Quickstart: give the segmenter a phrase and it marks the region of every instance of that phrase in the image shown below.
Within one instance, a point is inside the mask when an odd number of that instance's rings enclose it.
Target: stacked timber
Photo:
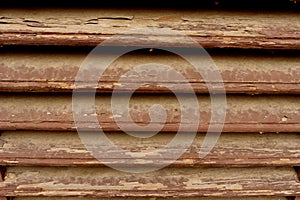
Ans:
[[[226,198],[236,200],[294,200],[300,195],[300,14],[289,10],[253,11],[212,9],[199,10],[191,7],[182,9],[162,9],[158,7],[144,8],[118,8],[99,5],[95,8],[50,8],[44,9],[20,8],[1,8],[0,15],[0,172],[0,199],[30,200],[83,199],[157,199],[168,200],[176,197],[187,200],[201,199],[206,200],[218,200]],[[109,66],[95,87],[95,114],[107,136],[114,144],[130,152],[148,152],[165,147],[176,135],[179,127],[189,135],[190,127],[197,125],[197,134],[188,149],[177,159],[164,168],[144,173],[130,173],[108,167],[116,163],[127,167],[128,161],[121,156],[112,161],[109,156],[115,154],[114,150],[108,150],[106,159],[97,160],[86,147],[77,131],[72,104],[72,100],[76,77],[83,62],[95,46],[122,32],[142,27],[167,28],[191,38],[206,49],[217,67],[222,78],[226,94],[226,115],[221,135],[213,149],[203,158],[198,155],[210,125],[212,104],[208,88],[204,78],[191,69],[191,64],[178,55],[156,48],[143,48],[122,55]],[[149,138],[138,138],[127,135],[120,125],[116,123],[114,114],[111,107],[111,94],[117,86],[123,91],[132,90],[129,83],[119,84],[120,78],[134,67],[153,62],[171,66],[185,76],[196,95],[200,116],[199,120],[181,121],[182,112],[179,101],[174,93],[185,93],[186,83],[179,79],[175,79],[168,83],[169,88],[163,87],[164,81],[148,85],[141,85],[131,97],[129,104],[132,120],[142,128],[135,130],[133,126],[126,126],[130,130],[142,135],[149,122],[156,127],[163,125],[161,121],[152,121],[148,110],[157,103],[165,108],[166,118],[161,130],[157,135]],[[185,48],[190,45],[177,42],[162,34],[162,46],[172,46]],[[140,159],[130,165],[131,169],[156,165],[158,161]],[[136,36],[128,34],[117,46],[130,46],[132,41],[136,41]],[[81,124],[92,132],[98,130],[87,121]],[[168,158],[159,159],[160,164],[168,163]],[[139,84],[135,78],[129,82]],[[170,156],[177,149],[171,149]],[[122,121],[125,126],[129,121]]]

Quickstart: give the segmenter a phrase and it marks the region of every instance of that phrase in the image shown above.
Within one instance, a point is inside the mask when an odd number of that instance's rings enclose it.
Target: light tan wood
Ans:
[[[0,184],[0,195],[13,196],[35,196],[39,195],[50,196],[93,196],[104,197],[127,196],[145,197],[149,196],[162,197],[172,197],[176,196],[180,197],[223,196],[295,196],[300,194],[300,184],[293,168],[288,167],[250,168],[167,168],[154,172],[142,174],[132,174],[121,172],[108,168],[71,168],[35,167],[9,167],[7,170],[5,181]]]

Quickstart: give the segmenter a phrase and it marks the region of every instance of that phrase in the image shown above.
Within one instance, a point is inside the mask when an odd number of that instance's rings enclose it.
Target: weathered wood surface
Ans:
[[[130,29],[135,29],[139,27],[160,27],[170,28],[191,37],[206,48],[236,48],[259,49],[263,48],[272,49],[300,49],[300,14],[291,12],[266,12],[262,13],[252,12],[220,11],[189,11],[183,10],[179,11],[172,10],[112,9],[53,9],[17,9],[1,9],[0,22],[0,45],[43,45],[76,46],[93,46],[97,45],[104,40],[114,35]],[[164,35],[157,44],[165,46],[188,46],[187,44],[183,44],[178,41],[174,43],[171,37]],[[127,35],[125,40],[129,43],[123,45],[133,45],[132,41],[136,41],[136,35]],[[146,37],[151,41],[155,36],[151,35]]]
[[[231,96],[227,95],[227,113],[223,131],[226,132],[298,132],[300,129],[300,117],[299,113],[300,105],[299,96]],[[18,94],[1,94],[0,99],[0,130],[75,130],[75,126],[73,120],[72,103],[72,99],[70,95],[60,94],[35,94],[31,93],[30,95]],[[164,125],[161,131],[177,131],[181,120],[180,116],[181,114],[179,103],[175,97],[170,95],[148,95],[143,94],[132,96],[129,107],[129,112],[134,122],[141,126],[134,131],[149,131],[156,125]],[[119,126],[115,123],[113,115],[111,109],[111,100],[110,95],[102,94],[96,97],[95,104],[97,116],[104,131],[116,131],[120,130]],[[200,104],[200,118],[198,131],[207,131],[210,120],[210,97],[202,95],[197,97]],[[164,107],[167,115],[165,123],[160,120],[151,122],[154,126],[149,126],[149,130],[144,128],[150,121],[148,110],[153,104],[159,104]],[[90,130],[94,130],[100,124],[91,122],[91,120],[94,116],[94,112],[82,113],[83,117],[79,122],[82,128]],[[181,130],[189,131],[191,126],[194,122],[192,120],[187,122],[181,121]],[[133,131],[133,126],[127,121],[118,122],[127,130]],[[190,100],[190,96],[184,96],[182,100]],[[190,113],[188,117],[194,118],[194,113]],[[123,100],[121,96],[117,99]]]
[[[185,197],[181,197],[180,200],[258,200],[256,199],[263,200],[290,200],[284,197],[272,197],[260,196],[258,197],[227,197],[229,198],[223,197]],[[61,197],[14,197],[14,200],[61,200]],[[125,199],[132,200],[171,200],[175,198],[169,197],[171,198],[165,197],[166,198],[156,197],[131,197],[133,198],[128,197]],[[82,200],[83,198],[83,197],[64,197],[64,200]],[[99,200],[99,198],[84,197],[85,200]],[[116,197],[112,199],[115,200],[124,200],[124,197]],[[111,198],[101,198],[101,200],[111,200]]]
[[[220,167],[227,166],[300,166],[300,135],[295,133],[266,133],[262,134],[246,133],[241,134],[233,133],[222,134],[213,150],[204,159],[200,159],[198,154],[205,134],[198,134],[190,148],[176,161],[171,165],[175,167],[181,167],[188,166],[192,167],[207,166],[216,166]],[[8,131],[1,134],[0,165],[13,166],[98,166],[105,164],[115,164],[110,160],[101,159],[101,162],[96,160],[83,145],[77,133],[73,132],[48,132],[44,131],[32,132],[22,132],[24,131],[12,132]],[[174,134],[159,134],[155,137],[148,139],[140,139],[128,136],[118,133],[107,133],[107,136],[118,146],[132,152],[142,152],[153,151],[156,149],[162,148],[167,145],[174,136]],[[138,161],[133,163],[137,166],[144,165],[148,166],[158,164],[151,160],[140,158]],[[121,155],[117,165],[124,165],[129,164]],[[170,161],[166,160],[160,160],[159,164]]]
[[[13,196],[36,196],[40,195],[49,196],[88,196],[107,197],[128,196],[145,197],[149,196],[164,197],[192,197],[211,196],[215,197],[236,196],[295,196],[300,194],[300,184],[294,169],[289,167],[249,168],[165,168],[154,172],[142,174],[130,174],[118,171],[108,168],[78,168],[28,167],[8,167],[5,182],[0,183],[0,195]]]
[[[225,88],[227,93],[248,93],[252,94],[263,93],[283,93],[300,94],[300,55],[276,55],[266,54],[262,55],[234,54],[212,54],[212,58],[218,68],[223,79]],[[74,81],[79,68],[88,52],[65,53],[61,52],[54,53],[48,52],[33,53],[15,52],[10,51],[6,52],[0,52],[0,91],[15,91],[19,92],[23,91],[46,92],[72,92],[74,85]],[[153,52],[133,53],[119,58],[114,62],[102,76],[98,86],[98,91],[111,92],[117,84],[120,90],[132,90],[132,86],[118,83],[120,77],[124,77],[124,74],[134,67],[144,64],[153,62],[168,65],[179,71],[188,80],[195,91],[200,93],[207,92],[207,87],[203,78],[199,76],[191,65],[181,58],[170,53],[157,52]],[[153,83],[153,85],[146,84],[141,86],[137,91],[144,92],[169,92],[161,83],[166,83],[175,91],[184,91],[185,83],[175,78],[171,78],[162,82]],[[146,83],[151,83],[151,80],[140,79]],[[129,82],[134,82],[139,83],[137,79],[133,79]],[[210,80],[212,83],[216,80]]]

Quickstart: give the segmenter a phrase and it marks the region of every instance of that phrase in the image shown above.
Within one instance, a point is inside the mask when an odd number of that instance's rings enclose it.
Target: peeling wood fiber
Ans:
[[[252,55],[242,54],[238,55],[226,54],[211,54],[212,58],[222,77],[224,84],[227,93],[242,93],[257,94],[261,93],[276,94],[300,94],[300,59],[299,55],[291,55],[287,56],[281,55],[276,56],[272,55]],[[72,92],[76,75],[80,66],[88,53],[46,52],[39,53],[21,52],[0,52],[0,91],[31,92]],[[124,77],[125,73],[137,66],[149,63],[158,63],[167,65],[177,70],[189,81],[195,92],[200,93],[208,93],[206,84],[202,77],[195,71],[194,67],[182,58],[174,54],[159,51],[149,52],[130,53],[120,57],[110,65],[101,78],[97,90],[100,92],[111,92],[118,84],[118,88],[124,91],[127,91],[133,88],[126,82],[123,84],[118,83],[120,77]],[[163,82],[158,82],[151,85],[147,84],[142,85],[136,92],[160,92],[167,93],[171,92],[167,88],[163,86]],[[187,84],[174,78],[171,78],[164,83],[168,83],[174,91],[185,92],[183,88]],[[139,84],[138,80],[132,78],[129,82]],[[151,83],[152,80],[144,80],[142,81]],[[89,91],[88,86],[81,88]],[[209,80],[213,82],[216,80]]]
[[[299,13],[287,12],[278,13],[270,12],[259,13],[255,12],[219,11],[205,11],[197,12],[185,10],[177,11],[172,10],[114,9],[85,9],[87,10],[73,9],[68,10],[58,9],[37,10],[31,9],[2,9],[0,17],[0,44],[5,45],[44,45],[67,46],[93,46],[97,45],[104,40],[116,34],[139,27],[158,27],[170,28],[191,37],[201,44],[204,48],[235,48],[258,49],[300,49],[300,17]],[[174,44],[174,41],[170,41],[170,37],[166,36],[161,38],[159,45],[166,46],[188,46],[180,43]],[[126,41],[134,41],[135,36],[129,36]]]
[[[272,197],[260,196],[258,197],[211,197],[182,197],[179,199],[184,200],[257,200],[259,197],[259,200],[289,200],[284,197]],[[61,200],[61,197],[15,197],[14,200]],[[175,198],[169,197],[171,198],[165,197],[167,198],[161,197],[130,197],[125,198],[128,200],[170,200]],[[64,200],[83,200],[81,199],[88,200],[94,200],[98,198],[80,197],[64,197]],[[113,198],[101,198],[101,200],[124,200],[124,197],[115,197]]]
[[[186,200],[243,200],[284,200],[299,199],[300,193],[299,168],[300,164],[300,100],[300,65],[300,13],[290,11],[271,11],[265,12],[212,10],[158,9],[122,9],[101,7],[82,9],[58,9],[50,8],[43,10],[28,8],[1,8],[0,17],[0,47],[0,68],[0,164],[6,171],[0,179],[0,200],[12,199],[19,200],[55,200],[63,198],[67,200],[96,199],[169,200],[174,197]],[[72,110],[72,92],[77,71],[87,54],[86,50],[117,34],[139,27],[169,28],[192,38],[206,48],[210,48],[212,57],[222,76],[227,94],[227,114],[223,131],[215,147],[205,158],[200,159],[198,153],[209,125],[211,104],[207,89],[203,78],[197,74],[186,61],[177,56],[155,49],[147,49],[150,42],[158,47],[190,47],[190,43],[175,41],[170,35],[127,35],[110,45],[115,46],[136,46],[138,36],[150,41],[144,50],[130,53],[122,56],[111,65],[101,78],[97,87],[96,102],[96,116],[92,112],[83,113],[82,123],[87,130],[94,131],[97,124],[89,122],[93,115],[97,118],[109,139],[122,148],[135,152],[151,151],[162,147],[172,140],[178,129],[182,112],[178,101],[170,91],[162,86],[163,81],[157,85],[148,84],[139,88],[130,101],[130,115],[137,124],[142,126],[138,132],[143,133],[146,125],[150,122],[149,109],[153,104],[159,104],[165,107],[167,115],[166,122],[154,121],[155,125],[165,124],[161,132],[148,140],[127,136],[114,121],[118,116],[112,114],[110,94],[117,84],[120,77],[135,66],[151,62],[156,62],[169,65],[183,74],[189,81],[197,94],[200,116],[198,132],[192,146],[169,167],[145,174],[130,174],[108,168],[104,164],[114,164],[111,159],[97,161],[83,145],[76,132]],[[150,161],[140,158],[134,167],[148,167],[168,161],[163,159]],[[174,91],[183,92],[184,83],[175,79],[168,82]],[[182,129],[188,132],[195,121],[191,120],[182,124]],[[118,164],[129,168],[128,160],[116,157]],[[123,92],[129,89],[126,83],[120,87]],[[196,114],[190,111],[189,115],[194,119]],[[128,125],[126,130],[133,130],[133,126]],[[183,99],[188,100],[192,97],[186,95]],[[111,151],[107,154],[112,156],[115,152]],[[125,126],[129,121],[121,121]],[[84,91],[89,89],[83,86]],[[168,153],[172,154],[176,149]]]
[[[83,196],[106,197],[130,196],[145,197],[149,196],[158,197],[179,197],[228,196],[293,196],[300,195],[300,186],[295,171],[291,167],[263,168],[165,168],[158,171],[143,174],[139,173],[135,175],[114,170],[110,168],[68,168],[38,167],[9,167],[7,171],[7,177],[3,183],[0,183],[0,195],[13,196],[45,196],[53,194],[56,196]]]
[[[245,167],[262,166],[291,166],[300,165],[300,151],[299,147],[300,139],[300,135],[295,133],[245,133],[241,134],[235,133],[226,133],[222,134],[213,150],[205,158],[200,159],[198,154],[205,134],[198,133],[190,148],[177,160],[171,165],[175,167],[206,167],[241,166]],[[88,151],[84,146],[77,133],[73,132],[22,131],[6,131],[1,135],[0,140],[4,143],[0,151],[0,165],[11,166],[81,166],[85,167],[96,166],[103,166],[104,163],[112,165],[113,163],[104,159],[97,161]],[[105,134],[114,144],[126,150],[133,152],[144,152],[153,151],[168,144],[175,135],[174,133],[159,134],[152,138],[146,139],[131,137],[123,133],[110,132]],[[145,158],[140,158],[136,165],[156,165],[155,161],[151,162]],[[120,157],[118,164],[126,166],[126,159]],[[160,160],[159,164],[169,160]]]
[[[243,96],[227,95],[227,112],[223,132],[297,132],[300,128],[300,117],[299,112],[300,106],[300,102],[297,96]],[[20,94],[0,94],[0,130],[76,130],[73,117],[72,106],[72,99],[70,95],[58,94],[53,95],[47,94],[42,95],[38,94],[32,94],[28,95]],[[171,95],[138,94],[131,97],[129,108],[129,112],[134,122],[140,125],[140,129],[134,129],[134,131],[141,131],[152,130],[151,127],[147,129],[142,125],[146,125],[151,121],[148,112],[150,107],[155,104],[159,104],[165,107],[167,113],[166,122],[156,121],[150,122],[154,124],[164,124],[162,131],[177,132],[181,120],[180,115],[181,109],[178,101],[175,96]],[[120,129],[115,122],[114,118],[119,116],[113,116],[111,109],[111,99],[109,94],[98,94],[95,103],[97,117],[103,130],[108,131],[119,131]],[[210,121],[210,99],[207,95],[202,95],[197,97],[200,104],[200,118],[198,131],[202,131],[206,132]],[[80,113],[84,116],[78,123],[83,128],[89,130],[95,130],[99,123],[92,123],[90,118],[94,116],[93,112],[91,113]],[[191,125],[196,123],[192,121],[188,122],[181,121],[182,130],[188,131]],[[131,124],[126,121],[119,122],[129,131],[133,131]],[[182,96],[183,101],[189,101],[191,97],[187,96]],[[196,113],[189,113],[189,117],[193,117]],[[117,99],[122,100],[121,96]]]

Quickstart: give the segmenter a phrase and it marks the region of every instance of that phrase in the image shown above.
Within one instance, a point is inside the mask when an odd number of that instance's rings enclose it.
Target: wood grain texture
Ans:
[[[257,197],[209,197],[181,197],[180,200],[258,200],[256,199],[263,200],[289,200],[284,197],[272,197],[261,196]],[[64,197],[64,200],[101,200],[124,200],[125,198],[120,197],[110,198],[100,198],[82,197]],[[15,197],[14,200],[61,200],[61,197]],[[126,199],[129,200],[170,200],[175,198],[171,198],[165,197],[167,198],[155,197],[127,197]]]
[[[300,127],[300,117],[299,113],[300,105],[299,96],[233,96],[227,95],[227,113],[223,131],[226,132],[298,132]],[[0,99],[0,129],[5,130],[75,130],[73,119],[72,106],[72,99],[70,95],[60,94],[32,94],[28,95],[20,94],[1,94]],[[135,131],[152,131],[154,126],[163,125],[162,131],[177,131],[181,120],[180,116],[181,114],[179,103],[175,97],[170,95],[146,95],[141,94],[132,96],[129,107],[129,112],[134,122],[140,126],[134,128]],[[110,95],[102,94],[97,96],[95,103],[96,113],[103,130],[108,131],[116,131],[120,130],[119,126],[115,123],[114,118],[119,116],[113,116],[111,109],[111,100]],[[198,97],[198,102],[200,102],[200,126],[198,126],[198,131],[207,131],[210,120],[210,97],[203,95]],[[155,104],[159,104],[165,108],[167,114],[165,123],[158,121],[152,121],[153,126],[151,126],[147,129],[144,127],[151,121],[148,113],[150,107]],[[81,113],[83,118],[78,122],[81,128],[88,130],[94,130],[99,124],[90,120],[94,118],[95,113]],[[191,125],[196,123],[192,121],[181,121],[181,130],[186,131],[190,130]],[[122,129],[132,131],[134,126],[126,121],[122,121],[118,123],[124,126]],[[190,96],[182,96],[183,101],[190,101]],[[195,113],[189,113],[190,120],[194,118]],[[118,96],[118,100],[124,101],[123,96]]]
[[[79,9],[49,9],[45,10],[31,9],[2,9],[0,17],[0,45],[43,45],[74,46],[95,46],[106,39],[114,35],[131,29],[135,29],[139,27],[146,27],[169,28],[191,37],[206,48],[235,48],[260,49],[264,48],[271,49],[300,49],[300,27],[300,17],[299,13],[285,12],[280,13],[276,12],[269,12],[259,13],[255,12],[217,11],[154,10],[131,9],[87,9],[83,10]],[[152,44],[154,39],[159,46],[188,46],[187,44],[183,44],[178,41],[174,43],[174,40],[168,36],[161,36],[158,42],[156,35],[148,35],[147,37]],[[124,45],[134,45],[137,37],[134,35],[127,35]]]
[[[215,197],[232,196],[295,196],[300,194],[300,184],[293,168],[286,167],[274,168],[174,168],[165,168],[161,170],[144,174],[129,174],[108,168],[61,168],[45,167],[41,168],[23,167],[9,167],[7,173],[5,181],[0,184],[0,194],[8,196],[84,196],[107,197],[129,196],[142,197],[152,196],[157,197],[196,197],[211,196]]]
[[[275,55],[219,54],[211,54],[212,58],[222,76],[226,92],[229,93],[241,93],[258,94],[263,93],[274,94],[300,94],[300,66],[299,68],[300,59],[299,55]],[[55,53],[51,52],[30,53],[9,51],[7,52],[0,52],[0,91],[32,92],[71,92],[74,88],[74,82],[77,72],[88,52],[79,52],[67,53],[59,52]],[[177,70],[189,81],[195,92],[200,93],[208,93],[206,84],[204,80],[189,63],[180,57],[164,52],[150,52],[145,51],[141,53],[132,53],[119,57],[106,71],[101,78],[97,90],[100,92],[111,92],[113,89],[126,91],[134,89],[129,83],[142,84],[136,92],[170,92],[163,84],[168,84],[172,90],[182,92],[187,84],[175,77],[170,77],[161,81],[153,82],[153,79],[149,80],[142,78],[136,80],[132,78],[130,82],[118,83],[120,78],[125,77],[127,72],[137,66],[149,63],[158,63],[168,65]],[[81,86],[82,89],[88,90],[88,86]],[[216,80],[210,80],[212,83]]]
[[[174,167],[199,167],[204,166],[208,167],[241,166],[245,167],[250,166],[291,166],[300,165],[300,135],[295,133],[266,133],[262,134],[256,133],[245,133],[241,134],[235,133],[222,134],[213,150],[204,159],[200,159],[198,154],[205,134],[198,134],[191,145],[183,155],[171,165]],[[115,162],[103,158],[100,162],[93,157],[84,146],[77,133],[71,132],[48,132],[44,131],[32,132],[16,131],[8,131],[3,133],[1,137],[0,162],[1,165],[12,166],[82,166],[86,167],[99,166],[106,164],[114,165]],[[159,134],[153,138],[143,139],[131,137],[124,134],[116,133],[106,133],[107,137],[116,145],[128,151],[135,152],[144,152],[153,151],[165,147],[171,140],[175,134]],[[135,162],[129,161],[136,166],[153,166],[169,161],[167,157],[158,161],[140,157],[142,158]],[[126,159],[119,157],[116,165],[125,166],[129,164]],[[106,153],[113,154],[113,151]]]

